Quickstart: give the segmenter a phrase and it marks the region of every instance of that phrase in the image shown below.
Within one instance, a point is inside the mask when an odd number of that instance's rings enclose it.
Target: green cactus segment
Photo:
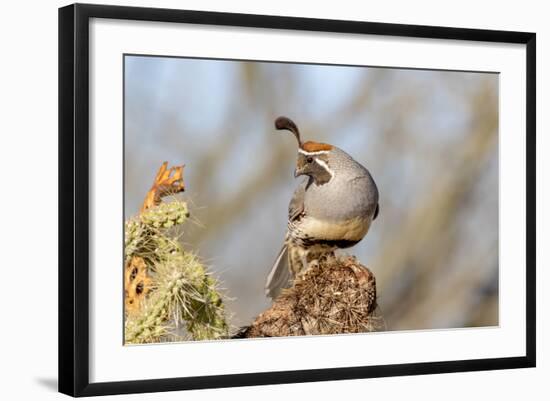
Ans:
[[[181,225],[185,222],[189,215],[186,203],[179,201],[174,201],[169,203],[162,203],[158,206],[148,210],[133,219],[128,220],[125,225],[125,258],[128,259],[134,256],[138,256],[144,258],[148,266],[153,266],[158,262],[162,262],[165,255],[176,250],[177,246],[177,240],[167,236],[164,230]]]
[[[183,224],[189,215],[186,203],[179,201],[174,201],[167,203],[162,203],[156,207],[146,211],[140,215],[140,219],[144,224],[158,229],[163,228],[170,228],[176,225]]]
[[[183,249],[176,238],[169,236],[170,228],[183,224],[188,216],[187,205],[179,200],[159,206],[142,214],[137,219],[126,222],[126,259],[137,255],[145,260],[154,283],[147,300],[138,313],[126,316],[125,333],[125,343],[145,343],[171,341],[218,339],[228,335],[228,330],[223,303],[217,287],[218,283],[206,270],[195,255]]]

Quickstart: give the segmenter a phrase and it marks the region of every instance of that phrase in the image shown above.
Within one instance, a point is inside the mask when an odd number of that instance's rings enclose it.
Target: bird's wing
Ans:
[[[379,203],[377,203],[373,218],[374,221],[377,217],[379,213],[380,208],[379,207]]]
[[[299,219],[303,214],[305,210],[304,204],[305,192],[308,184],[308,180],[304,180],[297,188],[294,193],[292,198],[289,204],[288,211],[288,215],[289,221],[293,221]]]

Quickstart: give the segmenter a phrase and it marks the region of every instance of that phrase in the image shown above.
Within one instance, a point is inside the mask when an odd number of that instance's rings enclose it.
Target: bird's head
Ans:
[[[278,117],[275,121],[275,127],[279,130],[288,130],[292,132],[296,138],[298,143],[298,152],[295,172],[294,173],[295,177],[306,175],[312,178],[317,185],[322,185],[328,183],[334,176],[334,172],[331,168],[331,162],[337,149],[331,145],[327,144],[310,141],[304,142],[301,141],[300,133],[295,123],[290,119],[286,117]]]

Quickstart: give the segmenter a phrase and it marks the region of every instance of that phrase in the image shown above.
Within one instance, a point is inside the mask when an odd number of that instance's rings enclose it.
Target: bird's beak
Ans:
[[[297,167],[294,171],[294,178],[296,178],[300,176],[302,174],[298,171]]]

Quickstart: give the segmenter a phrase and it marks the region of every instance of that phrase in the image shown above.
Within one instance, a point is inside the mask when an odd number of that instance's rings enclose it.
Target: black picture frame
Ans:
[[[242,386],[411,375],[534,367],[536,362],[535,270],[536,222],[536,150],[536,104],[536,33],[440,27],[273,16],[115,6],[74,4],[59,9],[59,292],[59,391],[72,396],[86,396]],[[228,26],[395,36],[524,44],[526,48],[526,175],[526,234],[526,355],[515,357],[371,366],[222,375],[113,382],[90,383],[89,376],[89,193],[89,100],[89,21],[93,17],[111,19],[153,21]]]

